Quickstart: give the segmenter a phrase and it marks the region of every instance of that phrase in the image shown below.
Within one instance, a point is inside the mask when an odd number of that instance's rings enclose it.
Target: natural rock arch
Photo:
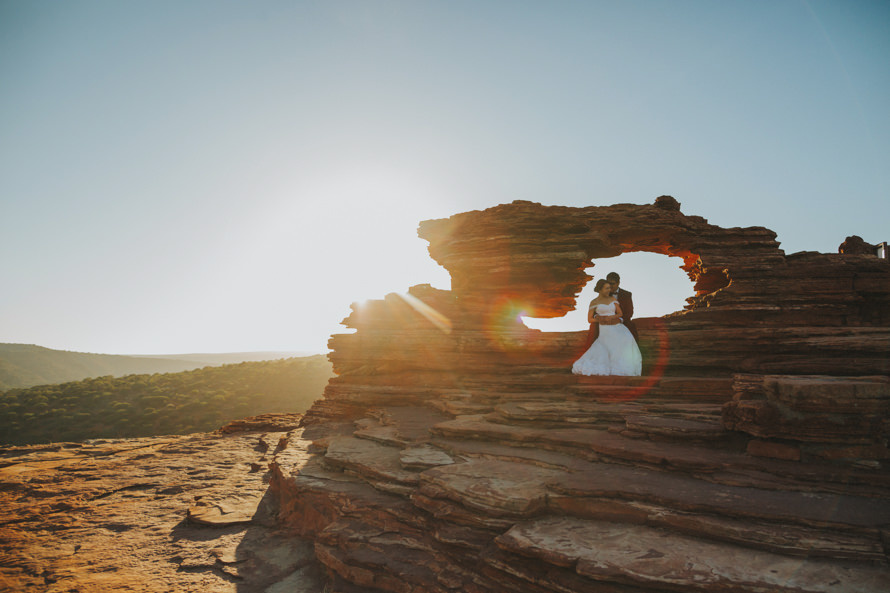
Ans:
[[[622,204],[581,208],[548,206],[522,201],[421,223],[418,234],[429,242],[429,254],[452,274],[452,287],[448,292],[420,285],[409,290],[412,301],[393,295],[355,310],[343,323],[358,333],[331,337],[331,359],[337,372],[372,373],[381,369],[442,370],[457,374],[476,368],[547,366],[560,369],[570,362],[583,338],[582,333],[550,342],[516,322],[519,310],[533,317],[559,317],[576,307],[576,296],[591,277],[585,270],[592,260],[631,251],[646,251],[680,257],[696,292],[683,312],[665,317],[661,329],[671,343],[666,373],[727,375],[734,372],[827,372],[845,375],[888,372],[886,327],[890,324],[890,263],[873,256],[801,252],[786,257],[772,231],[762,227],[724,228],[709,224],[704,218],[682,214],[675,199],[664,195],[649,205]]]
[[[724,229],[709,224],[701,217],[682,215],[675,199],[663,195],[652,205],[622,204],[602,207],[570,208],[518,201],[479,212],[460,214],[448,219],[422,222],[418,234],[430,242],[429,252],[433,258],[451,272],[453,293],[471,309],[504,298],[526,303],[533,317],[559,317],[575,307],[574,298],[591,278],[585,270],[596,259],[613,257],[625,252],[644,251],[681,258],[699,299],[729,285],[731,276],[744,278],[748,269],[753,276],[761,267],[781,263],[784,256],[775,239],[775,233],[764,228]]]
[[[634,319],[659,318],[684,311],[689,304],[688,299],[695,296],[694,284],[681,266],[684,262],[680,258],[646,251],[632,251],[623,253],[615,257],[595,259],[585,271],[594,278],[586,284],[576,298],[576,305],[574,310],[559,318],[536,318],[523,315],[523,322],[527,327],[546,332],[572,332],[588,328],[587,309],[589,302],[597,296],[595,290],[596,281],[605,278],[608,273],[617,272],[621,277],[621,288],[632,292],[635,306]]]

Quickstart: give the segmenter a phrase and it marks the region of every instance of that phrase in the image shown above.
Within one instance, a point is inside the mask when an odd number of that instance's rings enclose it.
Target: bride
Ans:
[[[616,298],[611,296],[612,286],[604,279],[600,279],[594,287],[598,295],[589,305],[588,318],[590,323],[599,323],[599,335],[590,347],[573,365],[572,370],[573,374],[590,375],[607,375],[640,376],[642,368],[642,356],[636,341],[628,329],[620,322],[609,324],[609,318],[617,319],[623,315]]]

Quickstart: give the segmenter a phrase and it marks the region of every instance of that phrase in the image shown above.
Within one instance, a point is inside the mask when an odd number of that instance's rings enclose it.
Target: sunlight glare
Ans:
[[[450,334],[452,330],[452,323],[445,315],[416,297],[408,293],[395,293],[417,312],[428,320],[445,334]]]
[[[180,308],[200,311],[190,317],[190,332],[209,336],[223,348],[237,349],[236,344],[257,344],[256,349],[286,349],[278,344],[264,344],[263,337],[273,327],[291,349],[326,351],[327,336],[351,331],[339,323],[350,314],[350,304],[379,299],[394,291],[405,291],[415,284],[427,284],[446,290],[450,288],[450,274],[428,256],[427,243],[415,234],[419,221],[441,216],[443,197],[402,170],[384,165],[346,168],[338,170],[319,169],[310,174],[284,179],[244,208],[240,216],[217,228],[205,242],[198,261],[184,262],[178,299],[185,295],[197,304],[175,303]],[[249,314],[239,326],[230,320],[244,317]]]

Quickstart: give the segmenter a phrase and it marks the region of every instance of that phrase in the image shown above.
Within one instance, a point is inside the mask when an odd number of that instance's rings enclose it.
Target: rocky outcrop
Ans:
[[[356,333],[332,336],[330,358],[338,375],[304,418],[302,434],[313,455],[288,458],[287,447],[275,458],[271,486],[281,524],[312,540],[334,591],[464,592],[713,591],[876,592],[890,590],[890,474],[887,464],[888,353],[890,349],[890,263],[868,255],[801,253],[785,256],[768,228],[723,229],[681,212],[675,199],[663,196],[653,204],[563,209],[522,202],[422,223],[418,233],[430,243],[430,255],[453,275],[450,292],[421,286],[358,306],[343,323]],[[584,347],[585,332],[553,334],[527,329],[517,315],[558,316],[573,308],[592,260],[638,249],[681,257],[696,291],[683,312],[636,321],[646,362],[642,378],[572,376],[568,368]]]
[[[874,255],[876,251],[877,246],[865,242],[860,236],[854,235],[846,238],[841,244],[838,249],[839,253],[845,254]]]

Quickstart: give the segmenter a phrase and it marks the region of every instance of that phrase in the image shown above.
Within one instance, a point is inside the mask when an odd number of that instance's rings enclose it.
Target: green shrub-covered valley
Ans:
[[[0,393],[0,444],[26,444],[73,441],[97,438],[120,438],[211,431],[230,421],[257,414],[303,412],[319,397],[332,374],[331,365],[323,355],[307,357],[226,365],[176,373],[131,375],[118,378],[107,376],[65,383],[10,390]]]

